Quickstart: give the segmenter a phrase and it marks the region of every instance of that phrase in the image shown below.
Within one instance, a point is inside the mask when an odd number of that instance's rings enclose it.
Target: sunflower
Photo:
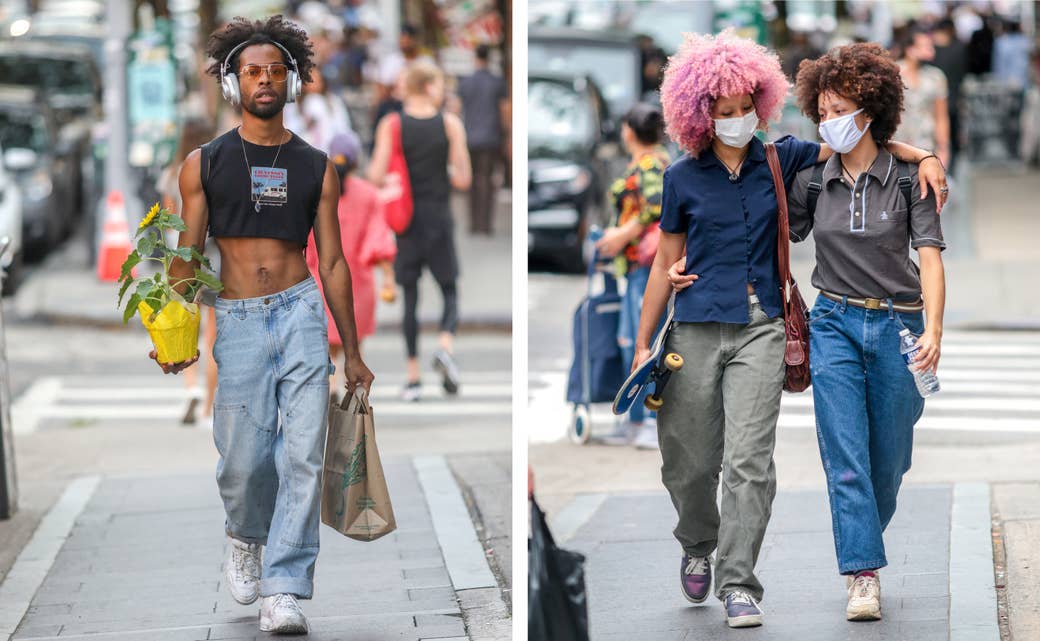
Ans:
[[[158,214],[160,210],[160,206],[158,202],[154,204],[140,224],[138,229],[143,229],[149,225]]]

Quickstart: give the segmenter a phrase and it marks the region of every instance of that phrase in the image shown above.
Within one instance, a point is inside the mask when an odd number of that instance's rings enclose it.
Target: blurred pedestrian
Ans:
[[[990,73],[992,69],[992,57],[995,34],[992,24],[995,19],[991,14],[980,14],[981,25],[971,34],[968,44],[968,74],[982,75]]]
[[[650,100],[646,95],[657,92],[660,87],[663,70],[667,60],[667,54],[655,41],[652,36],[645,34],[638,34],[635,39],[640,52],[641,85],[640,90],[644,100]]]
[[[896,57],[906,89],[903,96],[904,103],[903,116],[895,138],[920,148],[934,150],[944,167],[948,167],[950,160],[950,123],[948,105],[948,84],[945,74],[938,68],[931,65],[935,55],[931,34],[921,26],[910,23],[897,35],[895,43]]]
[[[946,285],[941,253],[945,247],[934,193],[921,197],[917,166],[898,161],[884,148],[899,124],[903,89],[899,70],[878,44],[856,44],[834,49],[818,60],[803,63],[797,76],[796,97],[802,112],[820,127],[822,139],[838,152],[822,166],[801,170],[788,193],[791,241],[799,242],[814,232],[816,264],[811,283],[819,292],[810,317],[810,344],[813,396],[820,452],[827,481],[839,572],[847,577],[847,620],[881,619],[880,569],[887,565],[883,534],[894,515],[902,476],[910,469],[914,426],[924,410],[924,401],[901,353],[901,329],[913,333],[920,351],[915,359],[918,369],[936,370],[940,355]],[[822,189],[810,203],[810,184],[822,181]],[[908,257],[911,248],[918,252],[920,268]]]
[[[622,118],[621,141],[631,157],[625,173],[612,183],[610,194],[616,214],[595,247],[604,256],[615,256],[616,275],[626,280],[617,338],[626,368],[633,362],[640,312],[659,233],[664,172],[670,161],[668,154],[662,145],[664,120],[660,108],[646,103],[637,103]],[[631,443],[641,449],[658,449],[656,414],[645,409],[643,403],[650,390],[648,385],[633,403],[626,420],[620,422],[615,433],[607,442]]]
[[[378,58],[378,75],[376,87],[376,107],[372,123],[375,130],[384,115],[401,111],[402,97],[399,84],[407,66],[417,62],[435,64],[431,55],[421,47],[418,38],[418,30],[413,24],[403,24],[400,30],[397,50],[387,52]]]
[[[187,155],[179,179],[185,226],[179,246],[202,248],[208,231],[221,251],[223,292],[216,300],[217,334],[213,350],[219,377],[214,407],[214,440],[219,453],[217,480],[225,509],[229,553],[224,577],[232,597],[243,605],[261,599],[259,630],[278,633],[306,633],[310,627],[297,601],[312,597],[314,569],[319,548],[320,486],[329,396],[328,377],[330,370],[322,297],[308,271],[303,250],[314,227],[323,289],[345,347],[345,373],[348,391],[370,388],[373,376],[358,353],[350,270],[343,256],[337,214],[339,187],[336,171],[325,155],[283,128],[283,105],[298,96],[299,80],[308,81],[313,64],[311,46],[304,31],[280,16],[254,21],[237,18],[211,35],[205,51],[213,61],[207,71],[220,81],[225,99],[242,107],[242,124]],[[169,271],[172,279],[191,277],[198,262],[175,259]],[[196,360],[160,366],[166,373],[177,373]]]
[[[372,184],[355,175],[361,155],[361,144],[354,133],[336,134],[330,144],[330,156],[342,186],[337,211],[342,248],[350,269],[359,348],[363,348],[363,340],[375,333],[377,300],[373,269],[378,267],[382,273],[380,299],[391,303],[396,297],[392,262],[396,254],[396,246],[392,232],[386,222],[378,192]],[[329,319],[328,336],[331,360],[337,363],[343,351],[343,343],[329,309],[326,305],[326,313]],[[307,263],[313,277],[319,280],[319,255],[311,233],[307,247]],[[330,389],[339,390],[344,381],[338,371],[330,376]],[[335,405],[341,400],[337,392],[333,392],[332,400]]]
[[[727,30],[716,36],[689,35],[667,66],[661,92],[667,132],[687,153],[665,171],[658,251],[647,283],[632,368],[649,356],[651,339],[670,296],[669,268],[689,274],[680,278],[693,285],[675,294],[674,319],[664,350],[682,355],[685,362],[698,364],[673,372],[658,418],[663,480],[680,517],[674,534],[682,546],[681,587],[685,598],[697,603],[708,598],[712,579],[711,554],[718,550],[715,595],[724,602],[730,627],[761,626],[763,589],[754,572],[775,493],[774,443],[784,374],[785,337],[777,259],[777,208],[775,188],[765,149],[754,133],[781,113],[788,86],[776,54]],[[831,157],[831,147],[786,136],[774,143],[787,186],[798,171]],[[929,152],[890,142],[893,153],[918,162],[930,156]],[[945,187],[945,177],[935,161],[928,164],[931,185]],[[722,469],[721,513],[715,501]]]
[[[945,73],[948,84],[947,108],[950,125],[950,160],[946,170],[951,174],[955,174],[955,167],[961,144],[959,109],[961,86],[967,72],[968,59],[966,46],[957,39],[954,21],[947,17],[938,22],[932,33],[935,53],[932,64]]]
[[[457,280],[459,271],[450,201],[451,189],[467,190],[471,182],[471,170],[463,124],[457,117],[441,112],[444,99],[444,75],[436,66],[425,62],[415,62],[406,69],[403,81],[405,93],[399,131],[410,180],[413,203],[413,216],[409,227],[397,236],[398,250],[394,265],[396,282],[403,288],[404,302],[403,330],[407,353],[407,382],[402,394],[405,401],[421,400],[421,378],[418,357],[418,282],[424,268],[429,269],[441,292],[443,301],[439,338],[440,349],[434,355],[433,366],[442,375],[442,385],[448,394],[457,394],[460,386],[458,369],[453,356],[454,337],[458,323]],[[393,145],[391,123],[385,119],[377,128],[374,151],[368,172],[369,179],[378,187],[384,184]]]
[[[1005,144],[1011,155],[1017,157],[1020,151],[1021,125],[1018,115],[1022,113],[1027,89],[1030,85],[1030,54],[1034,44],[1022,33],[1021,24],[1015,20],[1005,21],[1002,32],[994,41],[992,71],[994,78],[1005,85],[1009,102],[1007,112],[1010,116],[1004,124]]]
[[[469,230],[471,234],[491,235],[493,231],[495,196],[493,177],[501,153],[503,129],[507,111],[507,89],[502,78],[488,70],[490,48],[483,44],[477,47],[475,53],[475,72],[459,80],[458,93],[462,101],[463,115],[470,158],[473,183],[470,193]]]
[[[316,148],[330,155],[330,143],[334,137],[352,132],[350,117],[343,100],[337,95],[329,90],[322,72],[316,66],[311,73],[311,80],[303,85],[303,94],[297,103],[287,103],[284,116],[286,128],[298,135],[306,142]]]
[[[216,323],[214,307],[217,292],[204,286],[200,291],[196,300],[201,306],[203,320],[201,328],[206,366],[203,376],[204,389],[199,384],[199,364],[193,364],[184,371],[184,380],[189,396],[181,422],[185,425],[194,425],[198,423],[200,427],[212,429],[212,411],[217,382],[217,365],[211,354],[216,335]],[[178,215],[182,214],[182,203],[178,183],[178,176],[187,155],[213,138],[215,132],[211,124],[204,120],[196,118],[188,118],[182,123],[180,137],[172,162],[161,174],[157,187],[165,208]],[[220,274],[219,252],[213,239],[206,239],[204,254],[210,262],[213,272]],[[169,239],[168,244],[176,244],[176,239]],[[202,416],[197,413],[201,404]]]

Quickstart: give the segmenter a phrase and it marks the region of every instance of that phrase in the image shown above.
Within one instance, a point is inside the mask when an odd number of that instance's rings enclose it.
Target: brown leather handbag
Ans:
[[[808,309],[790,272],[789,229],[787,198],[779,160],[774,144],[765,144],[767,159],[774,182],[778,207],[778,263],[786,339],[785,357],[786,371],[783,389],[790,392],[802,392],[811,385],[809,344]]]

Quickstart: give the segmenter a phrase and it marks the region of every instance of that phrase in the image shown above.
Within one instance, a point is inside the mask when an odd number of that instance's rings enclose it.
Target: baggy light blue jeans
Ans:
[[[319,549],[320,487],[329,398],[328,376],[331,368],[328,351],[327,320],[322,297],[314,280],[310,278],[282,292],[263,297],[235,300],[216,299],[217,334],[213,354],[218,367],[218,385],[214,405],[214,440],[220,456],[216,476],[226,513],[226,532],[237,540],[265,545],[260,586],[262,597],[285,592],[306,600],[312,597],[314,568]]]
[[[910,468],[914,425],[923,413],[924,402],[900,353],[899,331],[905,327],[917,336],[924,332],[923,313],[901,313],[890,309],[868,310],[818,296],[810,316],[810,360],[818,442],[827,481],[835,546],[840,574],[883,568],[887,562],[882,534],[896,511],[897,496],[903,476]]]

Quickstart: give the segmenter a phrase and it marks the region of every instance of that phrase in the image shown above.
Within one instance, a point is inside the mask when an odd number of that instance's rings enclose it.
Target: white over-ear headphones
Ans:
[[[226,57],[221,67],[221,85],[223,97],[233,105],[237,107],[241,102],[241,92],[237,72],[228,73],[228,66],[233,55],[239,50],[247,46],[255,44],[271,44],[282,50],[288,58],[290,65],[287,75],[287,102],[295,102],[297,97],[302,94],[302,82],[298,70],[297,62],[289,51],[276,41],[260,42],[252,42],[246,41],[233,48]]]

